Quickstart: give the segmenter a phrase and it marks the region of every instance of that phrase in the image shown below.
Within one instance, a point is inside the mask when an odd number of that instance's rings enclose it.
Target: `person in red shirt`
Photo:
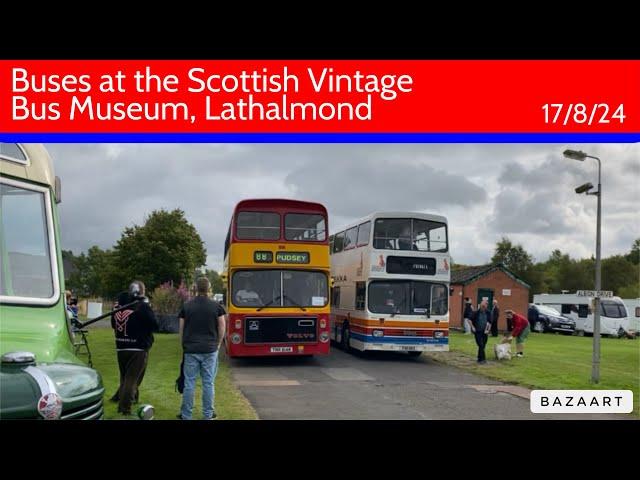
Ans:
[[[524,343],[530,332],[530,327],[528,319],[521,315],[516,313],[511,310],[506,310],[506,319],[511,322],[513,327],[512,331],[503,338],[503,343],[511,342],[514,337],[516,338],[516,357],[523,357],[524,353],[523,351],[524,347]]]

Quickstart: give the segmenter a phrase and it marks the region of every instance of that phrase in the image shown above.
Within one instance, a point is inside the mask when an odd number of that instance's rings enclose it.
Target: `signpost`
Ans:
[[[612,298],[613,296],[613,291],[605,291],[599,290],[601,291],[591,290],[580,290],[576,292],[577,296],[581,296],[599,298]]]

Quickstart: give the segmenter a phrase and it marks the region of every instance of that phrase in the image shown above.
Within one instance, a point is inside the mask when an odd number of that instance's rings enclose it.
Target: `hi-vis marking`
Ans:
[[[126,328],[129,316],[133,313],[133,310],[124,310],[116,313],[115,315],[116,327],[120,332],[124,332],[124,337],[128,336],[127,333]]]

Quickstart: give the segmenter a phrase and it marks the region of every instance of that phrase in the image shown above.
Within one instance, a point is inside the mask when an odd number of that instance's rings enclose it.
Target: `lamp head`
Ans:
[[[580,161],[584,161],[587,157],[588,155],[585,153],[581,151],[566,149],[563,153],[563,155],[567,158]]]
[[[589,182],[588,182],[576,188],[575,189],[576,194],[581,194],[587,192],[593,188],[593,185]]]

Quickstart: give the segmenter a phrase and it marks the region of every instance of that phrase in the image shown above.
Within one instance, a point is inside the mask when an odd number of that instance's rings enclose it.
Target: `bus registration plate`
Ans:
[[[402,345],[404,346],[400,346],[401,350],[413,351],[417,349],[416,348],[415,346],[408,346]]]
[[[288,346],[286,347],[271,347],[270,352],[273,353],[282,353],[293,352],[293,347]]]

